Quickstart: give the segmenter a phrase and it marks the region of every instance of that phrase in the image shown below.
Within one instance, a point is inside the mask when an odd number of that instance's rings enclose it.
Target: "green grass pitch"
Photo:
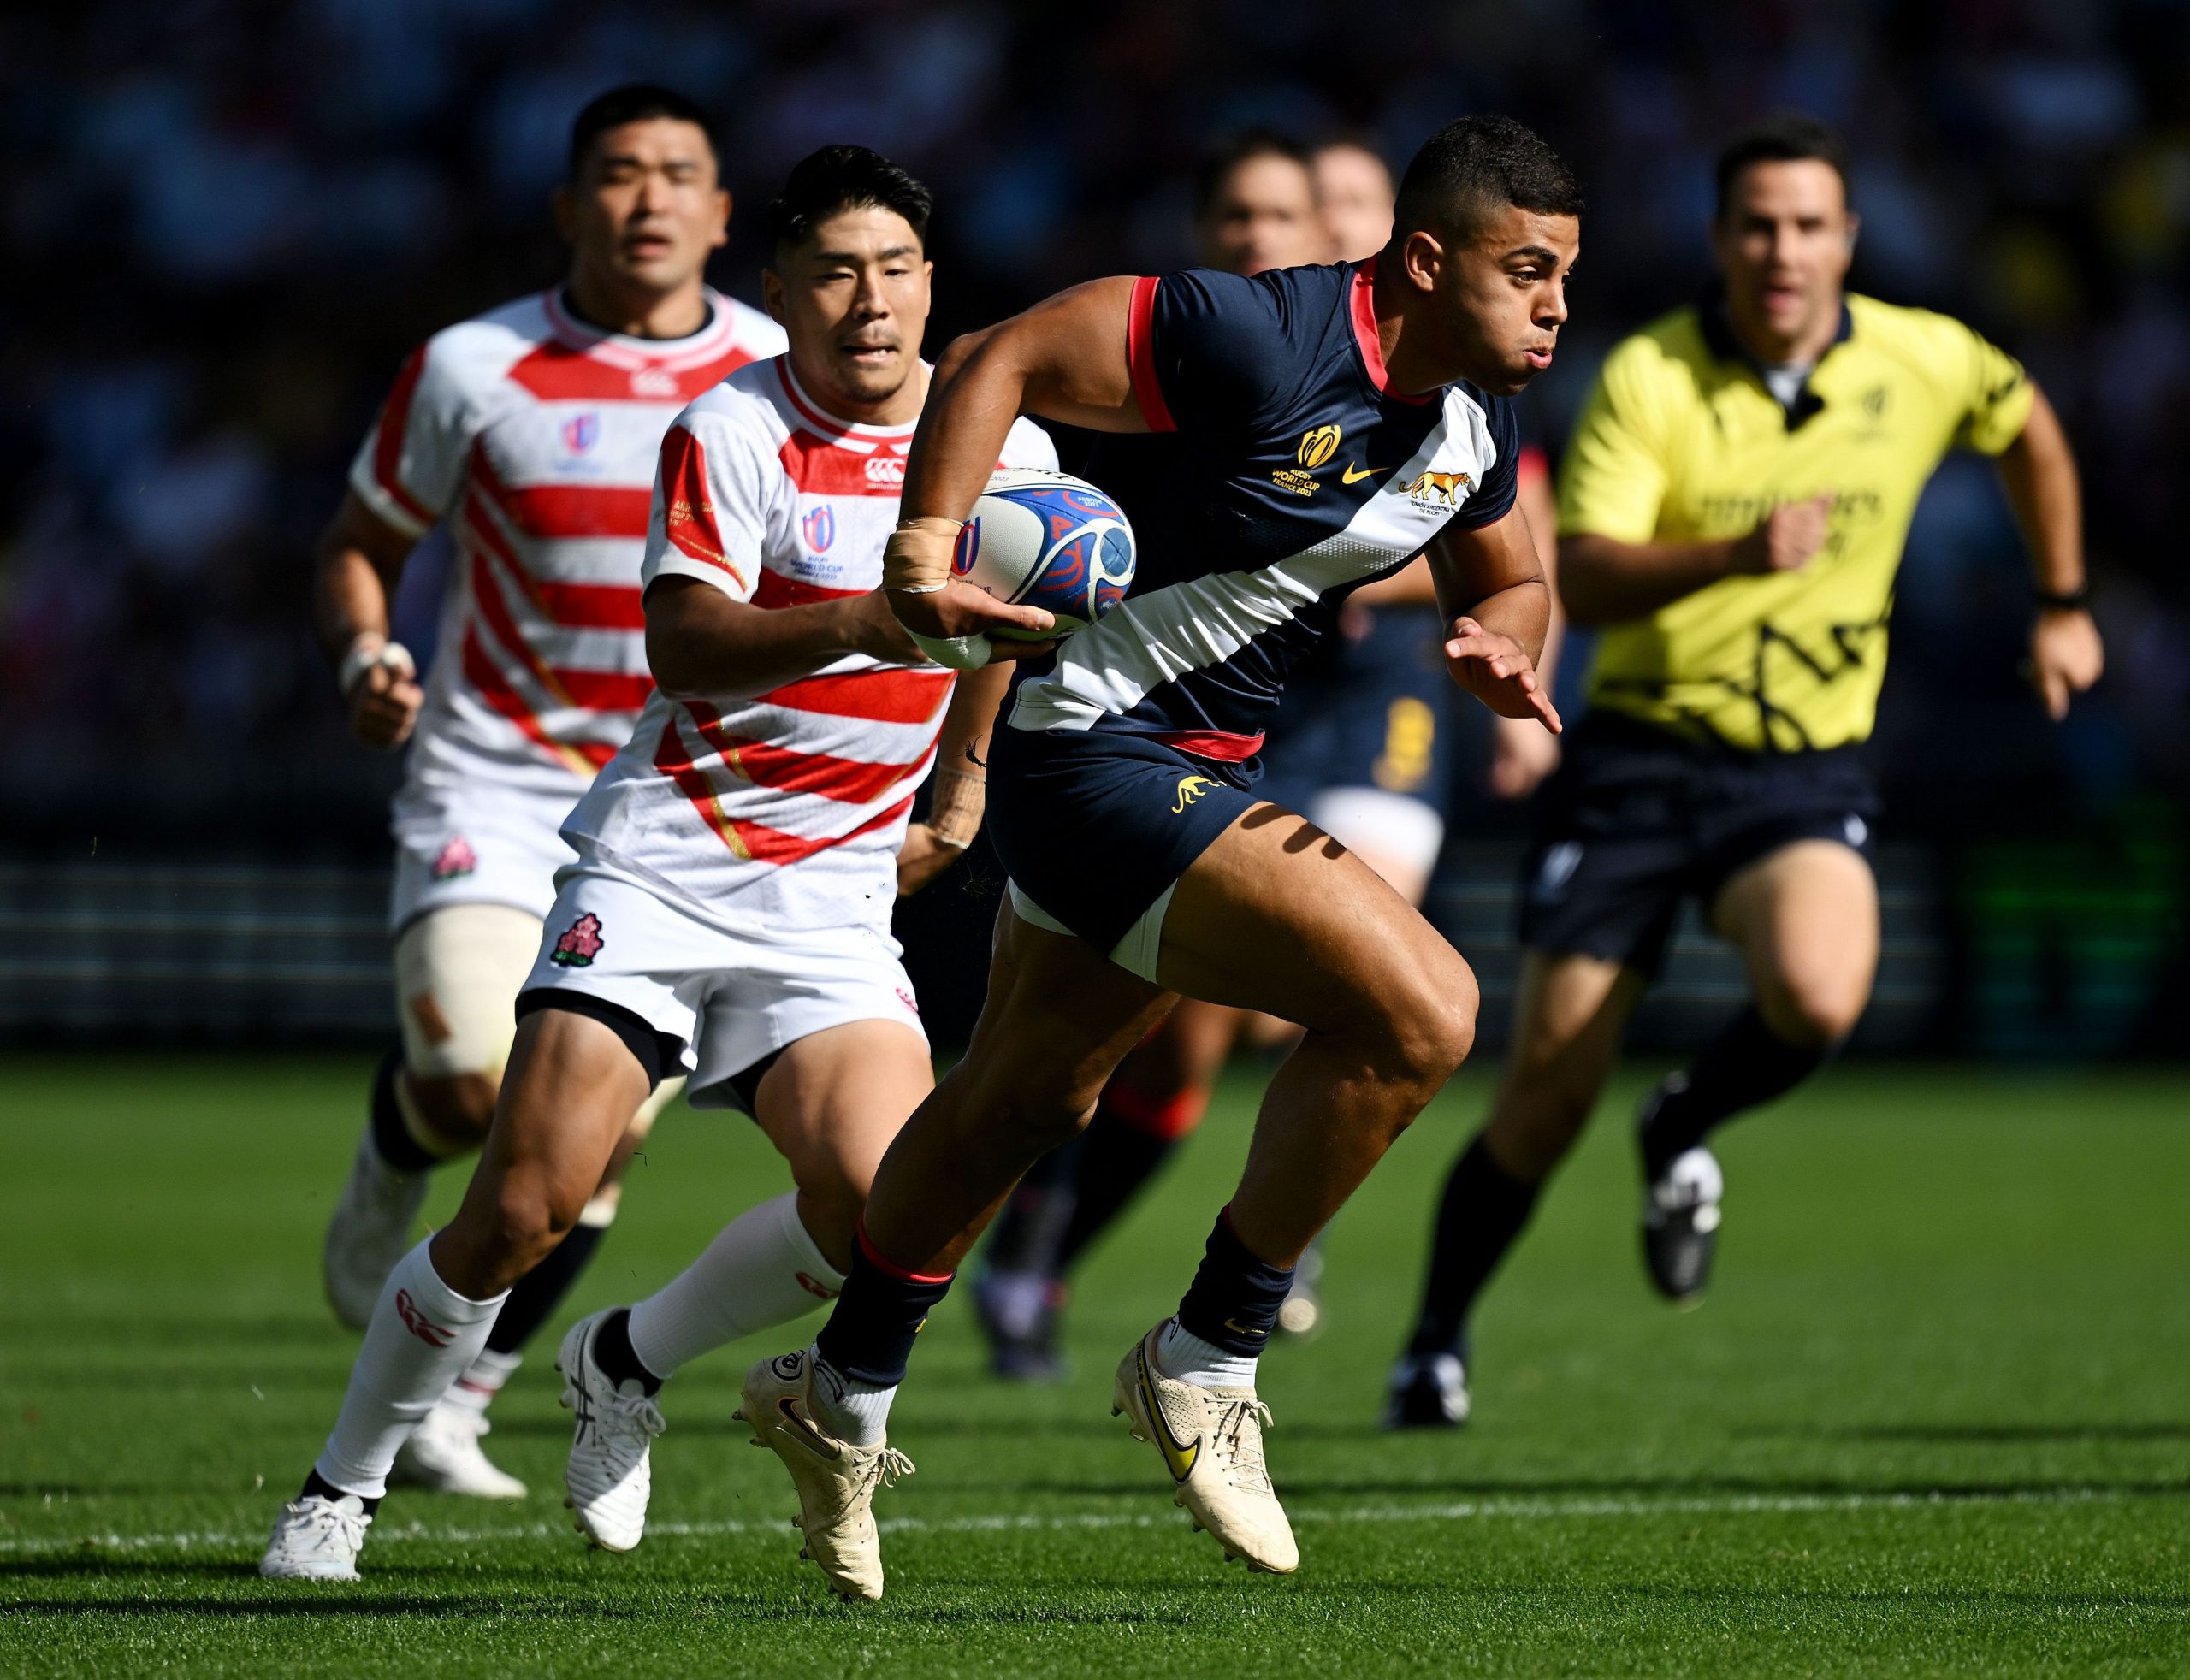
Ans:
[[[695,1365],[667,1390],[651,1536],[630,1557],[589,1553],[559,1505],[563,1432],[546,1337],[498,1410],[491,1451],[535,1488],[515,1506],[396,1493],[385,1505],[355,1587],[263,1583],[252,1571],[275,1505],[293,1493],[332,1418],[353,1346],[319,1303],[316,1245],[361,1114],[368,1064],[355,1058],[133,1059],[16,1056],[0,1074],[0,1671],[839,1675],[1104,1674],[2184,1673],[2190,1651],[2190,1078],[1844,1066],[1723,1140],[1731,1190],[1718,1286],[1701,1311],[1674,1315],[1648,1296],[1634,1253],[1627,1083],[1617,1091],[1478,1323],[1477,1423],[1453,1437],[1392,1439],[1375,1427],[1386,1363],[1412,1308],[1429,1203],[1488,1087],[1477,1070],[1440,1099],[1329,1237],[1330,1332],[1264,1360],[1273,1471],[1299,1529],[1304,1566],[1289,1580],[1244,1576],[1171,1507],[1157,1458],[1107,1415],[1110,1367],[1133,1337],[1174,1304],[1241,1152],[1256,1084],[1236,1077],[1179,1169],[1094,1257],[1079,1284],[1068,1383],[1030,1393],[986,1380],[963,1299],[938,1313],[893,1423],[920,1474],[883,1499],[891,1595],[878,1607],[838,1607],[795,1553],[787,1485],[729,1417],[750,1345]],[[749,1125],[678,1109],[664,1120],[577,1310],[635,1296],[666,1277],[727,1216],[785,1181]]]

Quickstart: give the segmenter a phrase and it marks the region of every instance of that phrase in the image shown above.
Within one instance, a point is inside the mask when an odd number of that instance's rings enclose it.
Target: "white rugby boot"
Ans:
[[[416,1242],[412,1233],[429,1192],[430,1173],[404,1173],[389,1167],[377,1152],[369,1129],[360,1140],[347,1182],[330,1218],[323,1248],[323,1279],[327,1298],[338,1321],[352,1329],[364,1330],[370,1322],[382,1287],[394,1268]]]
[[[372,1520],[358,1495],[344,1495],[335,1500],[309,1494],[282,1506],[258,1569],[261,1576],[270,1579],[355,1581],[359,1578],[356,1561]]]
[[[1188,1512],[1197,1529],[1207,1529],[1230,1559],[1240,1559],[1257,1571],[1288,1574],[1298,1567],[1298,1546],[1265,1468],[1262,1436],[1271,1414],[1251,1388],[1210,1389],[1165,1376],[1156,1362],[1155,1346],[1164,1326],[1158,1324],[1126,1355],[1115,1376],[1112,1414],[1127,1416],[1133,1438],[1155,1445],[1175,1485],[1174,1502]]]
[[[875,1493],[915,1471],[907,1455],[885,1444],[862,1449],[835,1438],[816,1423],[812,1404],[813,1361],[803,1351],[761,1361],[750,1369],[744,1381],[737,1417],[749,1423],[755,1444],[773,1451],[790,1475],[802,1508],[793,1524],[804,1535],[801,1556],[820,1565],[835,1593],[844,1600],[879,1600],[884,1594],[885,1576],[872,1506]]]
[[[642,1538],[651,1488],[650,1446],[666,1426],[657,1404],[636,1381],[617,1385],[593,1360],[593,1342],[602,1322],[619,1309],[611,1308],[583,1319],[565,1334],[555,1365],[565,1381],[560,1404],[575,1413],[573,1435],[565,1473],[565,1504],[573,1512],[577,1529],[595,1546],[617,1553],[633,1550]]]
[[[527,1493],[525,1483],[491,1464],[479,1443],[490,1427],[483,1413],[443,1401],[431,1410],[399,1449],[389,1478],[391,1482],[458,1495],[502,1500],[521,1500]]]
[[[1679,1307],[1700,1304],[1710,1276],[1722,1215],[1724,1174],[1714,1153],[1699,1144],[1677,1156],[1644,1187],[1640,1227],[1646,1270],[1658,1293]]]

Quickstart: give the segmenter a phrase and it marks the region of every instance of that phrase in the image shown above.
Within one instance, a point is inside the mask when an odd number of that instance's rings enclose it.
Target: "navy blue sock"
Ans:
[[[1271,1265],[1250,1251],[1234,1232],[1227,1210],[1218,1216],[1195,1276],[1181,1303],[1177,1316],[1180,1325],[1188,1333],[1227,1351],[1246,1358],[1260,1355],[1293,1283],[1293,1269]]]
[[[607,1227],[581,1224],[572,1227],[556,1247],[512,1287],[489,1330],[486,1346],[491,1351],[504,1354],[518,1352],[557,1309],[593,1257],[605,1235]]]
[[[1654,1179],[1681,1154],[1697,1145],[1725,1119],[1784,1095],[1829,1060],[1839,1046],[1791,1045],[1772,1033],[1754,1005],[1749,1005],[1707,1044],[1678,1085],[1670,1082],[1641,1139],[1646,1175]]]
[[[1477,1295],[1527,1225],[1542,1186],[1512,1177],[1495,1162],[1479,1133],[1453,1168],[1440,1202],[1421,1310],[1407,1351],[1417,1357],[1447,1352],[1465,1358],[1465,1329]]]
[[[388,1166],[400,1172],[414,1174],[429,1170],[439,1164],[439,1159],[422,1147],[405,1125],[396,1092],[396,1081],[403,1068],[403,1054],[400,1050],[390,1051],[376,1069],[372,1089],[370,1110],[370,1130],[376,1149]]]
[[[308,1473],[299,1496],[299,1500],[316,1495],[333,1500],[352,1496],[348,1490],[340,1488],[325,1481],[316,1470]],[[380,1498],[354,1495],[361,1500],[365,1515],[371,1516],[376,1512],[381,1501]]]
[[[858,1228],[851,1267],[835,1305],[815,1341],[819,1357],[844,1378],[879,1387],[892,1387],[903,1381],[914,1340],[932,1310],[949,1291],[953,1275],[924,1275],[907,1272],[883,1258],[868,1239],[862,1225]]]

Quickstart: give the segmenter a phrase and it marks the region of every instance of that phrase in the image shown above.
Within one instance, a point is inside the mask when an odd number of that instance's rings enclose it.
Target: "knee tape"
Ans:
[[[394,948],[398,1007],[407,1070],[415,1077],[434,1080],[480,1074],[498,1079],[507,1059],[515,1028],[514,1002],[537,956],[543,926],[539,918],[509,906],[466,903],[433,910],[414,920],[400,933]]]

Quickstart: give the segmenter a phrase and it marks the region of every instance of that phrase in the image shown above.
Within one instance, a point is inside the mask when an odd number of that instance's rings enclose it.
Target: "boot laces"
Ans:
[[[1211,1443],[1228,1469],[1234,1484],[1272,1492],[1261,1443],[1261,1430],[1273,1426],[1272,1414],[1267,1404],[1258,1399],[1241,1397],[1225,1405],[1210,1432]],[[1252,1417],[1261,1428],[1251,1431],[1247,1426]]]

